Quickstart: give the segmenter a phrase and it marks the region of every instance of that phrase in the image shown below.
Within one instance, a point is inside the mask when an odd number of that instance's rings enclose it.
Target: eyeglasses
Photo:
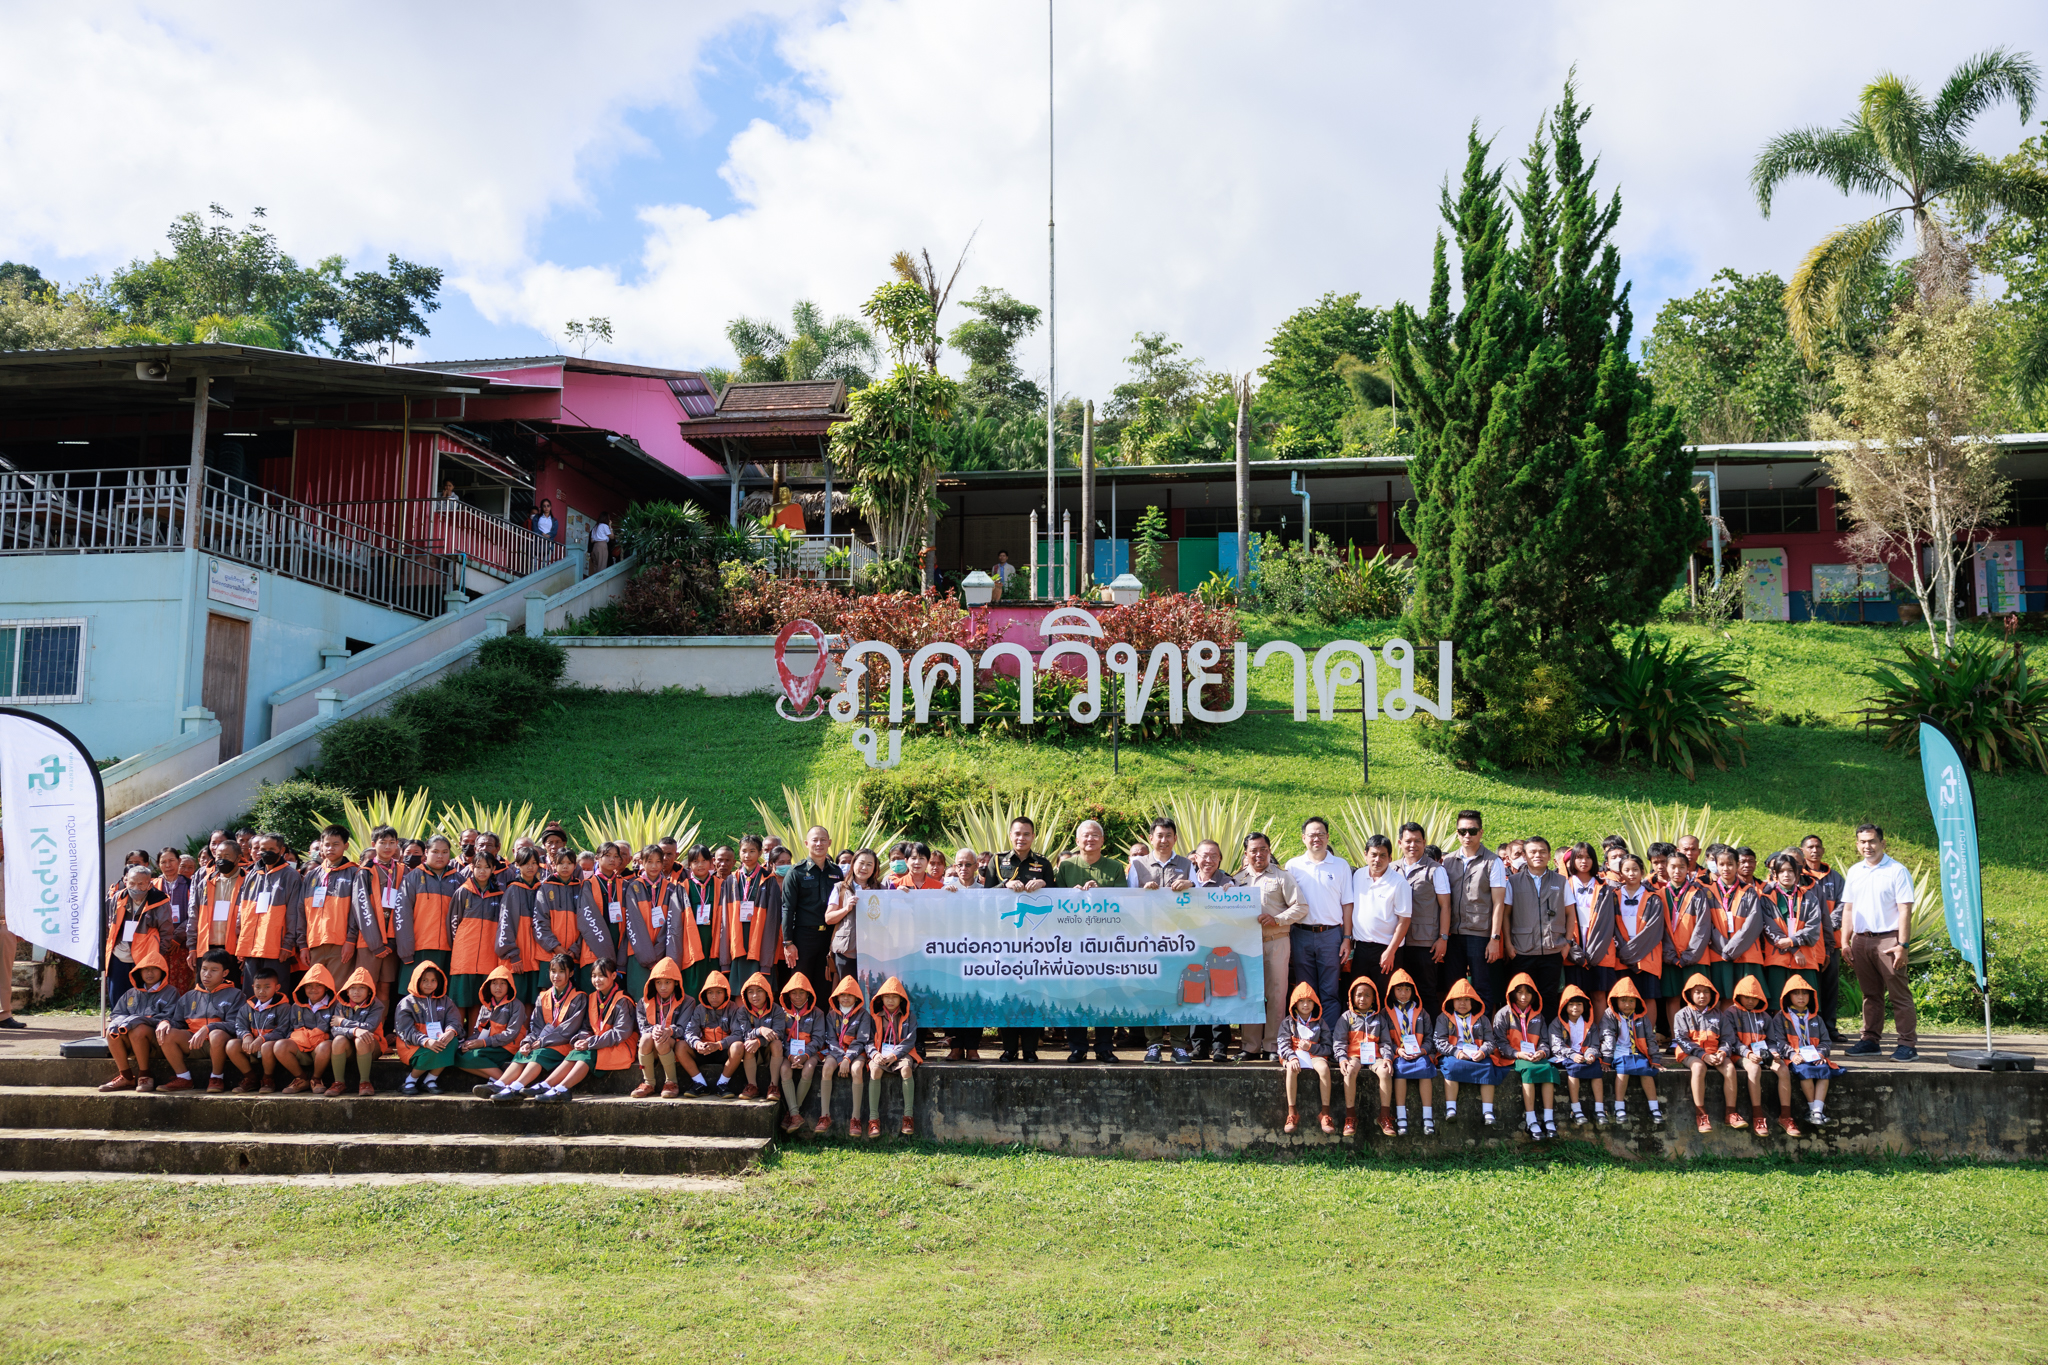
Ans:
[[[1480,835],[1481,831],[1480,827],[1460,827],[1455,832],[1461,837],[1467,837]]]

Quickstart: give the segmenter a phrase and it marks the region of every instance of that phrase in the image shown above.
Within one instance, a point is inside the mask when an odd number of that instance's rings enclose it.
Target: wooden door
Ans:
[[[219,757],[224,762],[243,751],[250,626],[244,619],[209,613],[207,622],[201,704],[214,713],[221,726]]]

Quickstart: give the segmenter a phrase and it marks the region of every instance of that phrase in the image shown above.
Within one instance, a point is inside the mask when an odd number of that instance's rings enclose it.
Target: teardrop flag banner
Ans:
[[[105,903],[102,872],[104,795],[98,770],[77,739],[66,729],[35,713],[0,707],[0,838],[4,838],[5,909],[8,927],[20,938],[99,970]]]
[[[1975,802],[1967,763],[1953,737],[1940,723],[1922,714],[1919,725],[1919,745],[1927,797],[1934,824],[1939,855],[1939,877],[1946,923],[1951,943],[1974,970],[1979,992],[1986,990],[1983,910]]]

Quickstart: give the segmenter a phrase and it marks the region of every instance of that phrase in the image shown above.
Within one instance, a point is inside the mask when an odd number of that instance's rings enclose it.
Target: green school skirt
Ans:
[[[449,995],[451,1002],[465,1009],[473,1008],[480,1002],[482,986],[488,974],[449,974]]]
[[[1519,1074],[1520,1083],[1527,1085],[1558,1084],[1562,1079],[1557,1068],[1547,1060],[1519,1060],[1514,1061],[1514,1068]]]
[[[1722,1005],[1730,1003],[1734,989],[1741,974],[1746,974],[1746,969],[1742,968],[1742,964],[1724,961],[1715,963],[1705,969],[1717,991]]]
[[[629,958],[625,970],[625,984],[627,994],[636,1001],[643,998],[645,986],[651,974],[652,967],[640,963],[637,958]]]
[[[401,964],[397,981],[397,989],[401,994],[409,988],[412,973],[422,961],[431,962],[439,968],[445,980],[448,976],[452,958],[452,950],[446,949],[435,950],[419,949],[411,960]]]
[[[456,1063],[462,1069],[472,1071],[501,1070],[510,1064],[513,1055],[507,1048],[492,1046],[462,1050]]]
[[[1762,975],[1767,991],[1767,1008],[1774,1013],[1779,1009],[1779,1001],[1786,985],[1795,973],[1795,969],[1782,966],[1767,966],[1762,969]]]
[[[459,1050],[459,1034],[438,1051],[430,1051],[424,1048],[415,1052],[408,1066],[413,1071],[429,1071],[443,1069],[455,1063]]]
[[[565,1060],[571,1062],[581,1062],[595,1068],[598,1053],[590,1049],[575,1049],[567,1052]]]
[[[1664,999],[1681,997],[1684,979],[1699,970],[1705,970],[1700,968],[1685,968],[1667,965],[1662,970],[1661,982]]]
[[[522,1051],[516,1059],[541,1065],[550,1071],[566,1059],[569,1054],[563,1050],[550,1047],[542,1047],[529,1052]]]
[[[573,978],[575,989],[588,993],[592,988],[592,966],[588,963],[577,968]]]

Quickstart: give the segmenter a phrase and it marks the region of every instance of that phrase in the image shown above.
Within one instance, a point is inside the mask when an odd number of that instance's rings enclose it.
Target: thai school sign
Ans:
[[[1108,889],[1016,893],[1001,889],[863,892],[856,907],[860,980],[869,995],[891,975],[903,980],[921,1027],[1247,1024],[1265,1021],[1259,894],[1254,887],[1221,887],[1185,891]]]
[[[1093,614],[1076,606],[1047,612],[1038,629],[1045,646],[1038,654],[1021,644],[1003,640],[976,653],[953,641],[925,645],[906,659],[894,645],[875,640],[849,643],[840,657],[841,687],[827,702],[819,694],[827,663],[824,632],[807,619],[789,623],[775,642],[779,712],[786,720],[809,721],[825,715],[849,725],[863,719],[861,686],[871,675],[886,687],[887,754],[875,729],[863,724],[852,736],[869,767],[890,768],[901,762],[901,728],[907,711],[917,725],[930,722],[935,691],[945,684],[957,687],[960,723],[972,726],[976,712],[972,678],[1006,658],[1017,666],[1020,722],[1029,726],[1036,717],[1034,673],[1071,662],[1085,683],[1068,704],[1068,716],[1085,727],[1114,716],[1117,699],[1106,697],[1106,681],[1117,680],[1123,723],[1141,724],[1156,691],[1165,697],[1170,724],[1235,722],[1247,713],[1249,671],[1283,661],[1292,666],[1292,716],[1298,723],[1310,720],[1309,691],[1313,684],[1320,721],[1334,720],[1340,690],[1360,686],[1363,718],[1405,721],[1420,713],[1448,721],[1452,706],[1452,644],[1437,644],[1437,675],[1434,700],[1415,691],[1416,650],[1406,639],[1392,638],[1378,648],[1350,639],[1331,641],[1310,654],[1294,642],[1270,640],[1253,651],[1242,641],[1226,650],[1216,642],[1159,643],[1144,657],[1128,642],[1098,647],[1106,632]],[[787,645],[798,632],[814,637],[820,646],[814,671],[800,678],[786,667]],[[1205,704],[1206,688],[1227,685],[1229,701],[1219,708]],[[1384,695],[1382,667],[1390,671]]]

